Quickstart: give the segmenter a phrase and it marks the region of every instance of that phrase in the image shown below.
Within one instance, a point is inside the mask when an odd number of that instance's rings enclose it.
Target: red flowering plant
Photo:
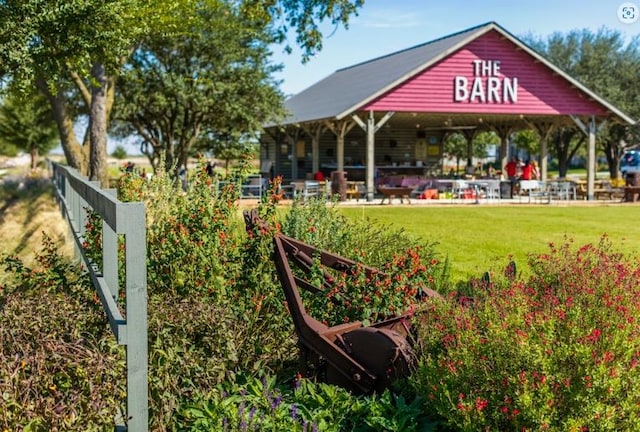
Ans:
[[[135,199],[144,201],[147,220],[147,241],[148,285],[150,291],[171,291],[183,296],[195,290],[221,299],[226,295],[229,283],[236,275],[239,267],[238,253],[240,238],[240,220],[236,217],[238,192],[235,182],[221,185],[207,174],[204,161],[200,161],[190,176],[188,189],[183,191],[181,183],[160,168],[151,179],[138,182],[136,173],[126,173],[120,181],[119,196],[121,200]]]
[[[422,243],[400,230],[382,228],[371,220],[354,221],[347,219],[333,206],[327,206],[325,200],[311,200],[306,203],[295,202],[282,224],[284,233],[314,246],[348,258],[360,264],[353,271],[345,273],[328,270],[332,277],[332,287],[320,293],[302,292],[303,301],[307,310],[313,317],[330,326],[350,321],[363,321],[365,325],[385,318],[410,312],[423,288],[439,290],[447,283],[447,265],[438,258],[433,245]],[[317,259],[311,277],[315,286],[322,287],[322,270]],[[364,265],[379,270],[373,274],[367,274]]]
[[[472,302],[460,302],[456,292],[447,300],[429,302],[419,313],[420,340],[419,369],[410,379],[416,390],[424,396],[427,411],[439,413],[450,425],[463,430],[595,430],[612,431],[640,429],[640,336],[638,322],[640,307],[640,269],[637,264],[614,252],[607,237],[596,246],[588,245],[577,248],[568,241],[560,247],[550,244],[550,252],[530,257],[531,276],[526,280],[504,277],[491,282],[476,291]]]
[[[85,254],[91,261],[97,265],[101,264],[102,256],[102,219],[97,213],[86,207],[85,209],[87,217],[84,228],[85,228],[82,245]]]

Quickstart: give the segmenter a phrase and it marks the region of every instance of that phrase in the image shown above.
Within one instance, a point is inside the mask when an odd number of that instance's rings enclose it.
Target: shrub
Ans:
[[[120,180],[119,196],[122,201],[141,200],[145,202],[147,219],[148,267],[148,282],[150,292],[172,292],[185,296],[195,291],[200,291],[220,300],[228,295],[227,289],[240,270],[239,250],[242,233],[237,216],[236,193],[233,183],[219,190],[212,185],[212,179],[207,176],[204,166],[200,165],[188,190],[183,192],[179,184],[167,172],[159,171],[148,182],[136,174],[125,173]]]
[[[459,430],[599,430],[603,431],[636,430],[640,429],[640,376],[638,366],[640,358],[640,341],[637,316],[640,311],[640,268],[612,252],[609,242],[604,238],[598,246],[586,245],[575,249],[569,242],[560,247],[550,246],[550,253],[530,257],[532,276],[527,280],[501,279],[475,292],[473,301],[458,302],[454,292],[449,301],[432,302],[420,317],[421,345],[419,371],[410,378],[416,390],[424,396],[426,409],[436,411]]]
[[[125,159],[128,155],[126,149],[121,145],[117,145],[114,149],[111,155],[113,157],[117,159],[121,160]]]
[[[252,238],[246,235],[238,214],[237,201],[238,193],[235,181],[220,188],[214,180],[206,175],[205,166],[200,165],[193,176],[189,188],[185,191],[166,173],[160,172],[148,181],[140,181],[136,175],[125,174],[120,181],[120,197],[127,199],[142,199],[146,205],[148,249],[149,333],[150,376],[157,378],[150,381],[152,420],[154,430],[179,430],[172,413],[183,401],[209,394],[212,388],[241,371],[252,374],[281,370],[284,363],[291,362],[296,354],[295,343],[280,289],[271,277],[273,273],[268,238]],[[86,245],[91,250],[99,244],[98,237],[87,230]],[[91,228],[97,228],[99,223],[90,219]]]
[[[390,392],[365,398],[355,397],[343,389],[325,384],[314,383],[305,379],[297,379],[293,388],[278,386],[274,378],[268,377],[250,378],[245,381],[229,382],[222,386],[208,399],[195,401],[184,408],[180,413],[186,427],[192,431],[298,431],[302,432],[321,431],[353,431],[370,432],[432,430],[434,424],[430,424],[420,413],[420,401],[416,400],[409,404],[401,397],[393,396]]]
[[[334,288],[321,294],[303,292],[303,299],[310,314],[327,325],[335,325],[343,322],[360,320],[366,324],[394,315],[404,314],[417,301],[417,297],[423,288],[440,290],[447,282],[447,267],[440,262],[432,244],[421,244],[401,230],[384,228],[371,221],[351,221],[339,213],[334,206],[327,206],[324,200],[311,200],[307,203],[295,202],[282,224],[283,233],[317,247],[345,257],[359,263],[354,272],[344,273],[332,272]],[[317,286],[321,286],[321,274],[318,267],[315,277]],[[365,271],[365,265],[379,270],[372,275]]]
[[[122,362],[124,355],[105,322],[104,314],[88,279],[79,273],[76,265],[59,255],[53,242],[45,236],[44,247],[36,256],[38,267],[28,268],[16,257],[2,256],[2,264],[12,276],[12,282],[0,287],[0,392],[3,398],[0,413],[0,430],[51,430],[105,430],[114,427],[113,418],[124,402],[124,370]]]
[[[208,395],[226,380],[233,380],[236,373],[243,371],[248,374],[258,375],[270,370],[273,362],[273,339],[277,339],[280,335],[263,332],[264,321],[239,319],[233,310],[209,301],[198,294],[185,298],[167,294],[151,296],[149,304],[149,322],[150,408],[153,430],[182,430],[181,426],[176,423],[175,412],[185,401],[201,398]],[[289,354],[294,346],[289,345]]]

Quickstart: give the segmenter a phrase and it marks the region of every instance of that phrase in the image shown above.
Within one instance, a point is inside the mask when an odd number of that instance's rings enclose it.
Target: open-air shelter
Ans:
[[[490,22],[410,48],[341,69],[285,101],[289,116],[279,124],[266,126],[260,160],[271,168],[271,174],[290,179],[304,179],[316,171],[345,171],[350,178],[365,181],[368,200],[372,200],[375,191],[374,176],[388,173],[433,176],[441,174],[444,136],[454,131],[464,134],[470,146],[474,135],[483,130],[494,130],[500,138],[500,170],[507,162],[509,137],[516,130],[534,128],[541,138],[540,165],[542,179],[547,177],[547,141],[554,128],[577,125],[588,137],[587,178],[587,199],[593,199],[596,167],[595,144],[597,131],[605,122],[634,124],[634,120],[554,65],[496,23]]]

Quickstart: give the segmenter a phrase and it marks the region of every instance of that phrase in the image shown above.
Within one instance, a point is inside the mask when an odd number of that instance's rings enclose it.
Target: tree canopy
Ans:
[[[25,93],[13,91],[6,94],[0,105],[0,149],[15,149],[27,152],[31,158],[31,169],[36,168],[39,155],[47,153],[57,145],[59,140],[50,108],[46,103],[43,96],[35,92]]]
[[[275,120],[282,112],[281,104],[282,96],[271,74],[280,67],[269,63],[270,52],[268,46],[275,38],[274,34],[260,22],[250,21],[236,8],[225,2],[211,2],[204,8],[175,11],[176,16],[182,14],[189,23],[183,34],[167,35],[159,29],[144,38],[127,63],[118,81],[117,103],[115,114],[121,135],[137,134],[142,138],[141,151],[148,156],[154,167],[163,153],[167,171],[185,165],[187,158],[196,150],[219,150],[232,141],[246,140],[266,122]]]
[[[527,42],[557,66],[633,118],[640,119],[640,36],[636,36],[627,41],[621,32],[604,28],[596,32],[586,29],[572,31],[565,34],[557,32],[545,39],[529,35]],[[598,143],[608,159],[611,177],[617,177],[620,158],[629,145],[638,144],[640,139],[638,127],[619,124],[606,124],[598,132]],[[566,173],[569,159],[576,153],[584,138],[573,128],[559,128],[554,131],[552,137],[552,148],[559,161],[560,175]]]
[[[296,41],[303,49],[303,60],[321,48],[322,33],[317,29],[320,22],[346,25],[350,16],[363,4],[363,0],[316,0],[309,2],[285,0],[72,0],[61,2],[54,0],[3,0],[0,5],[0,73],[3,79],[14,81],[23,89],[36,88],[44,94],[53,110],[62,146],[68,163],[105,183],[107,129],[114,97],[116,79],[124,69],[126,60],[144,43],[151,45],[151,40],[168,42],[167,55],[173,50],[174,58],[191,58],[195,55],[187,49],[206,46],[206,41],[199,39],[208,33],[192,33],[195,29],[202,30],[197,24],[201,15],[189,16],[185,11],[215,9],[222,4],[236,8],[252,29],[263,28],[270,32],[275,42],[284,42],[290,29],[296,31]],[[74,125],[77,116],[84,113],[89,115],[89,126],[82,141],[75,136]],[[236,118],[248,119],[245,105],[225,107],[237,113]],[[245,74],[237,84],[238,89],[253,78],[245,68]],[[242,37],[249,44],[255,41],[249,32],[228,35]],[[189,76],[194,80],[205,73],[194,69]],[[169,101],[166,94],[158,97]]]

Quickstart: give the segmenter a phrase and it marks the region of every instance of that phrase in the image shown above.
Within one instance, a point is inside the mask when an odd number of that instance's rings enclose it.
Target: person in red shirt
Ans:
[[[326,179],[321,171],[317,171],[314,175],[314,180],[319,181],[323,181]]]
[[[516,178],[517,169],[517,165],[515,157],[512,157],[510,161],[506,164],[505,169],[508,178],[512,180]]]
[[[528,160],[522,168],[522,174],[521,178],[524,180],[532,180],[533,166],[529,160]]]

